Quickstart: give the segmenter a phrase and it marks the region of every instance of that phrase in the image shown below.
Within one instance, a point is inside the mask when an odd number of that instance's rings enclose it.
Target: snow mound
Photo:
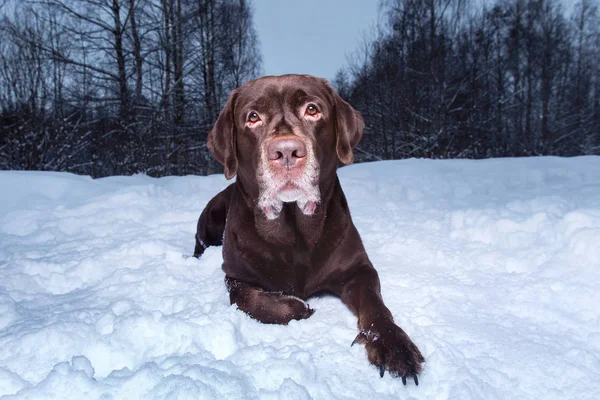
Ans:
[[[381,276],[383,297],[399,325],[409,333],[427,360],[418,388],[387,375],[382,379],[367,361],[363,347],[350,345],[356,334],[356,319],[336,297],[321,297],[308,301],[317,312],[309,319],[283,326],[261,325],[230,305],[223,280],[221,248],[209,248],[200,260],[189,257],[193,251],[196,220],[208,200],[228,184],[222,176],[150,178],[144,175],[95,179],[62,173],[0,172],[0,350],[0,399],[94,398],[151,399],[363,399],[367,398],[478,399],[598,399],[600,388],[600,157],[542,158],[437,161],[411,160],[359,164],[338,171],[355,221],[370,256]]]

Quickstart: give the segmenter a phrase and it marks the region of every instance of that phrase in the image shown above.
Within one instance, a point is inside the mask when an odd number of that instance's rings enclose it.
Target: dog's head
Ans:
[[[224,165],[225,175],[229,180],[237,173],[239,182],[257,199],[257,204],[269,220],[279,215],[284,202],[296,202],[301,211],[308,216],[313,214],[320,199],[321,182],[332,181],[339,160],[344,164],[350,164],[354,158],[352,151],[361,138],[364,125],[361,115],[337,95],[326,80],[306,75],[285,75],[276,77],[270,76],[251,81],[233,91],[208,137],[208,146],[217,160]]]

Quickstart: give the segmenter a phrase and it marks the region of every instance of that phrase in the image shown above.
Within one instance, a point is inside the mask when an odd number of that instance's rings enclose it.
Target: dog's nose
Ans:
[[[267,151],[269,161],[279,167],[283,167],[292,168],[298,166],[306,157],[306,146],[302,141],[295,138],[287,137],[274,139],[268,146]]]

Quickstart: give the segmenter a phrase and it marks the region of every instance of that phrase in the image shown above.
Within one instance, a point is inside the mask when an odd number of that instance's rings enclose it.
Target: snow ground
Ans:
[[[349,347],[356,334],[356,319],[337,298],[325,297],[308,301],[317,311],[311,318],[284,326],[261,325],[230,305],[222,277],[220,248],[210,248],[200,260],[192,258],[196,220],[207,201],[228,184],[222,176],[150,178],[142,175],[94,180],[64,173],[0,172],[0,369],[0,399],[12,399],[340,399],[600,399],[600,157],[438,161],[410,160],[353,165],[339,171],[355,222],[382,280],[383,297],[398,323],[409,333],[427,360],[418,388],[386,375],[382,380],[368,363],[362,346]]]

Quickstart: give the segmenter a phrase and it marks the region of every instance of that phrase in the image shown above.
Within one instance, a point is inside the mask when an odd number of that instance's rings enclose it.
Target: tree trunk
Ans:
[[[137,27],[137,17],[135,7],[135,0],[129,0],[131,32],[133,41],[133,51],[135,62],[136,85],[135,90],[135,98],[136,104],[140,104],[142,97],[143,71],[143,64],[141,52],[141,43],[140,38]]]
[[[120,0],[112,0],[112,7],[114,26],[113,34],[114,38],[114,48],[117,62],[118,72],[119,98],[120,103],[119,105],[120,109],[119,113],[122,121],[129,119],[130,113],[129,100],[129,96],[127,84],[127,78],[123,45],[123,32],[120,14],[121,7],[119,1]]]

